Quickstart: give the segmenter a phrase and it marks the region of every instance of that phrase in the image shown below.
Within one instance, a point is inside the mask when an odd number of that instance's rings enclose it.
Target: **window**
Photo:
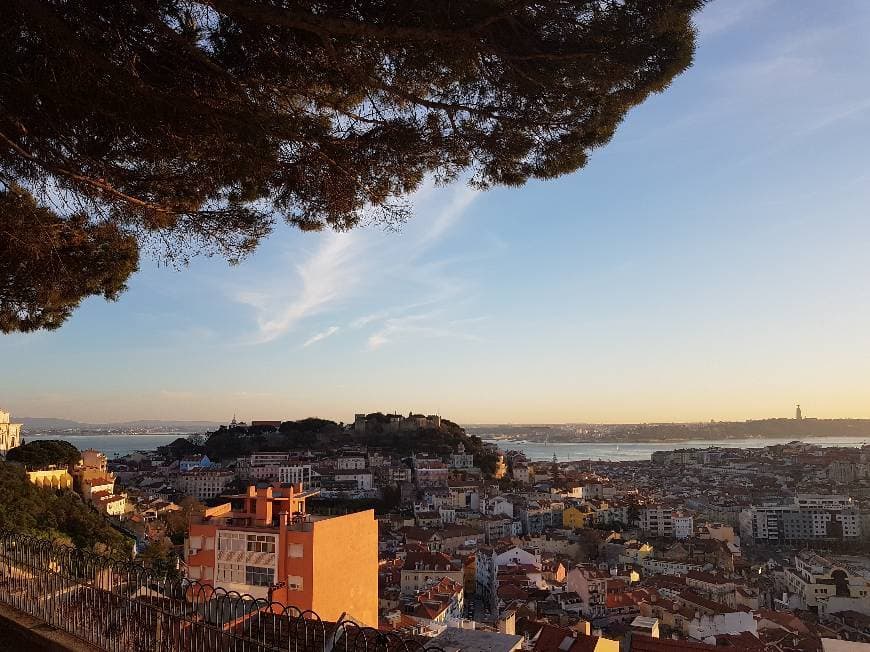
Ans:
[[[241,552],[245,550],[245,534],[237,532],[222,532],[219,533],[218,544],[218,550],[227,551]]]
[[[287,586],[288,590],[296,590],[300,591],[303,590],[303,578],[300,576],[288,576],[287,581]]]
[[[288,546],[288,556],[292,558],[300,558],[304,556],[304,549],[302,544],[290,543]]]
[[[247,552],[254,552],[275,553],[275,546],[274,537],[270,535],[247,535]]]
[[[244,583],[245,577],[245,567],[241,564],[224,564],[222,563],[218,565],[216,576],[217,582],[238,583]]]
[[[274,571],[272,568],[252,566],[246,566],[245,571],[245,583],[249,585],[260,586],[271,586],[274,582]]]

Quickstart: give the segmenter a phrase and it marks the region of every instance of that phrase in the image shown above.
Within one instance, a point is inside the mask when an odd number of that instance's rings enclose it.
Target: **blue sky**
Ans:
[[[867,216],[870,151],[870,4],[863,1],[714,0],[698,18],[700,38],[695,65],[666,91],[631,111],[610,145],[594,153],[586,169],[556,181],[477,194],[462,185],[424,190],[415,197],[416,217],[399,234],[368,228],[345,234],[305,234],[282,228],[243,264],[232,269],[219,259],[197,259],[181,273],[146,260],[119,303],[89,299],[61,331],[0,338],[0,403],[18,416],[56,416],[96,421],[136,418],[196,419],[328,417],[347,421],[359,410],[435,411],[460,422],[644,421],[738,419],[791,414],[797,401],[809,416],[870,416],[870,221]]]

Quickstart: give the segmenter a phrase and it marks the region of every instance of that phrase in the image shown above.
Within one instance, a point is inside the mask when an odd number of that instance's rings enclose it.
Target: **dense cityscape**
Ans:
[[[870,74],[870,1],[848,0],[0,0],[0,652],[870,652]]]
[[[97,450],[78,451],[62,439],[21,441],[20,427],[0,412],[0,439],[5,447],[4,482],[26,482],[37,492],[75,493],[85,509],[100,516],[108,527],[66,531],[70,518],[50,529],[37,519],[30,533],[136,558],[147,566],[257,600],[289,604],[329,622],[347,621],[446,648],[501,650],[823,650],[823,639],[870,643],[870,447],[822,447],[796,441],[758,448],[687,448],[655,452],[645,461],[533,460],[508,445],[484,442],[439,415],[359,414],[347,425],[321,420],[231,422],[210,433],[182,436],[156,451],[139,451],[110,460]],[[393,440],[407,441],[401,452]]]

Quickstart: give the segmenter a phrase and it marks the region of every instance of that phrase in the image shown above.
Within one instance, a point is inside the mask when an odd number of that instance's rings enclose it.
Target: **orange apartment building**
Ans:
[[[203,583],[249,594],[256,598],[267,598],[305,610],[313,610],[324,620],[336,621],[344,614],[364,624],[376,627],[378,623],[378,557],[377,524],[372,510],[334,517],[322,517],[306,514],[305,501],[318,491],[303,491],[301,484],[257,488],[251,485],[246,493],[228,497],[230,502],[206,510],[199,522],[190,524],[184,551],[189,577]]]

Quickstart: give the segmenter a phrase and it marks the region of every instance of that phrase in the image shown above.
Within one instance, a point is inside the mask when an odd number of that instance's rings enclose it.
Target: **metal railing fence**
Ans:
[[[418,652],[438,649],[417,638],[404,637],[359,625],[349,620],[335,623],[322,620],[316,613],[187,579],[162,577],[138,563],[119,560],[22,534],[0,531],[0,601],[108,652],[281,652]]]

